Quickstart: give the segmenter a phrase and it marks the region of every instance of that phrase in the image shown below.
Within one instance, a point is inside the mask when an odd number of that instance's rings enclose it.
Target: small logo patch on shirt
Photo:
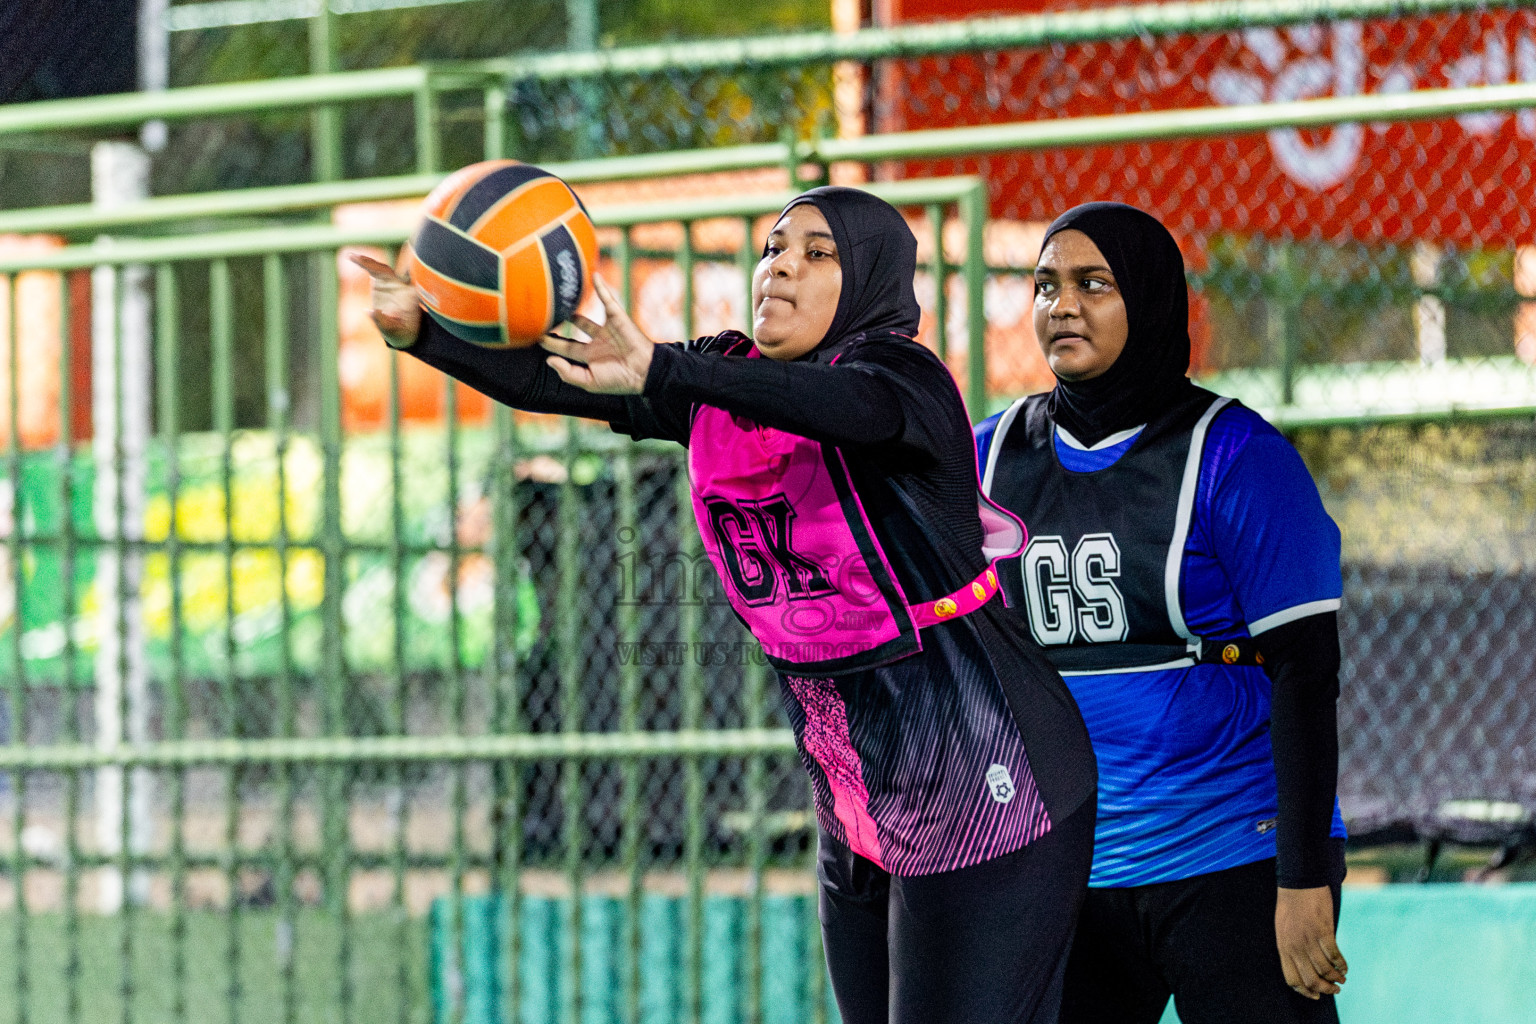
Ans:
[[[988,769],[985,777],[990,794],[995,801],[1002,804],[1009,804],[1016,794],[1016,788],[1009,769],[1001,764],[994,763]]]
[[[1277,819],[1271,818],[1258,821],[1255,826],[1256,831],[1261,834],[1266,834],[1276,829]]]

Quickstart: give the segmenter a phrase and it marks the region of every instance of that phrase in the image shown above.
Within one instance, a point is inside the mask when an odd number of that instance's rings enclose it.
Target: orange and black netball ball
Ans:
[[[599,253],[595,230],[579,199],[563,180],[535,166],[507,160],[476,163],[451,174],[425,200],[422,220],[399,264],[416,287],[423,308],[448,331],[464,340],[491,347],[522,347],[536,343],[541,336],[571,317],[586,297]]]

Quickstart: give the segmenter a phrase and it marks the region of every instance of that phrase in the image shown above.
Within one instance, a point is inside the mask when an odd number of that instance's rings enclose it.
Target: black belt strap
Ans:
[[[1263,666],[1264,660],[1255,641],[1249,638],[1224,641],[1213,641],[1207,640],[1202,643],[1202,652],[1201,663],[1246,666]]]
[[[1060,672],[1108,672],[1134,670],[1173,663],[1193,656],[1187,647],[1146,644],[1106,644],[1102,645],[1076,645],[1044,648],[1045,653]],[[1225,641],[1203,640],[1199,663],[1240,666],[1263,666],[1263,659],[1254,640],[1249,637]]]

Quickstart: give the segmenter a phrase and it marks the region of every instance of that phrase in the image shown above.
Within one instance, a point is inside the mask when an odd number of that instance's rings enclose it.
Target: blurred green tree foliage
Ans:
[[[507,108],[508,154],[531,162],[775,140],[787,125],[803,136],[830,123],[831,67],[698,72],[683,69],[586,81],[513,83]],[[566,50],[568,31],[566,0],[476,0],[464,3],[340,16],[335,21],[337,68],[351,70]],[[155,157],[152,191],[163,195],[282,184],[311,179],[311,121],[305,113],[282,112],[173,124],[167,148]],[[749,5],[733,0],[597,0],[599,46],[827,29],[831,0],[773,0]],[[180,86],[302,75],[309,70],[308,22],[297,20],[181,33],[172,38],[171,82]],[[415,171],[415,117],[409,99],[345,105],[342,111],[344,176],[371,177]],[[241,427],[264,424],[261,266],[254,260],[232,261],[236,421]],[[179,274],[184,423],[193,430],[211,424],[208,285],[204,266],[188,265]],[[290,259],[293,421],[301,429],[313,429],[317,409],[316,293],[304,259]],[[483,111],[478,93],[445,95],[437,123],[443,170],[478,160],[483,152]]]
[[[337,19],[339,66],[345,69],[388,67],[433,60],[468,59],[565,49],[567,26],[565,0],[479,0],[475,2],[343,16]],[[641,44],[656,41],[826,29],[830,26],[830,0],[773,0],[767,3],[744,4],[730,0],[598,0],[599,38],[604,46]],[[173,41],[171,68],[173,85],[189,85],[303,74],[308,68],[307,22],[290,21],[177,34]]]

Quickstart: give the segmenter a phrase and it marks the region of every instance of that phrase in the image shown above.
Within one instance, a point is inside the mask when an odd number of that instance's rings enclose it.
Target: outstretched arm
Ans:
[[[593,393],[564,383],[545,362],[545,354],[537,346],[519,349],[493,349],[463,341],[446,331],[429,316],[424,317],[414,288],[384,263],[360,254],[352,254],[352,261],[372,276],[373,318],[390,347],[405,351],[502,404],[527,411],[578,416],[623,424],[630,418],[623,397]]]
[[[703,403],[742,415],[759,424],[836,445],[865,445],[897,440],[901,435],[905,418],[897,392],[878,376],[856,367],[710,355],[671,345],[655,345],[635,326],[609,288],[599,279],[595,285],[608,317],[603,326],[579,316],[573,319],[591,341],[547,338],[540,344],[551,354],[547,363],[565,383],[600,394],[641,395],[660,406]]]

